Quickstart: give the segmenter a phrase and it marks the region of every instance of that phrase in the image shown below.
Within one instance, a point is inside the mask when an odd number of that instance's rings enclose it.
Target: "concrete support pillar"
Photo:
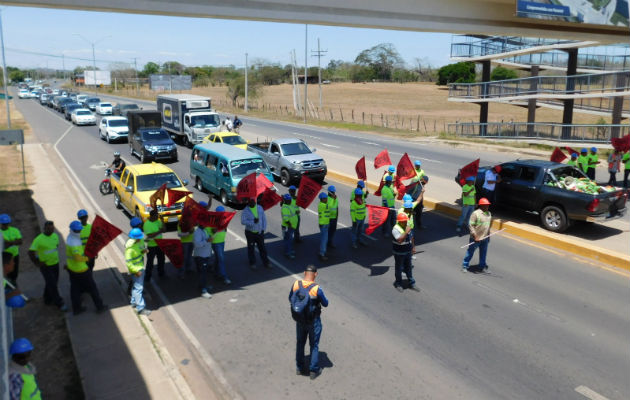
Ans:
[[[623,96],[618,96],[613,98],[612,120],[612,124],[621,124],[624,98]],[[623,87],[624,87],[627,80],[627,77],[630,73],[624,72],[617,75],[616,83],[617,91],[623,91]],[[621,136],[620,127],[613,127],[611,130],[611,138],[618,138]]]
[[[488,87],[487,83],[490,82],[491,63],[490,60],[482,61],[482,83],[485,83],[482,86],[482,99],[486,98],[488,94]],[[480,125],[480,136],[486,136],[487,132],[487,128],[489,108],[489,102],[481,102],[480,105],[480,115],[479,122],[483,125]]]
[[[566,50],[568,54],[567,70],[566,75],[569,77],[577,74],[578,48]],[[571,125],[573,121],[574,99],[564,99],[563,120],[563,125]],[[569,94],[575,90],[575,80],[568,77],[566,85],[566,93]],[[563,127],[562,132],[562,139],[570,139],[571,131],[571,127]]]
[[[534,136],[534,127],[536,112],[536,98],[532,98],[528,100],[528,114],[527,121],[529,125],[527,127],[527,132],[530,137]],[[538,80],[536,79],[531,79],[530,84],[530,93],[537,93]],[[533,65],[531,68],[531,77],[533,78],[538,76],[539,72],[539,66]]]

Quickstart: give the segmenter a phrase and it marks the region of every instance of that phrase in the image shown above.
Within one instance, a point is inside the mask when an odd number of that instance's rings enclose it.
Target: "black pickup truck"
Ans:
[[[555,232],[562,232],[570,226],[572,221],[577,220],[592,222],[602,222],[623,217],[626,212],[626,203],[628,195],[623,189],[617,188],[609,192],[602,188],[596,195],[567,189],[565,183],[586,177],[581,171],[574,167],[564,164],[541,160],[517,160],[501,164],[501,181],[496,186],[496,204],[500,206],[519,209],[524,211],[538,213],[541,219],[541,223],[544,228]],[[493,166],[479,167],[476,183],[477,193],[482,194],[481,189],[484,182],[485,172]]]

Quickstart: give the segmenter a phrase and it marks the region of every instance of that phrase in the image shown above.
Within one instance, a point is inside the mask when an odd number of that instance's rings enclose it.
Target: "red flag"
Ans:
[[[304,175],[301,179],[299,187],[297,196],[296,203],[299,207],[306,209],[317,196],[323,186],[310,178]]]
[[[265,211],[271,208],[277,204],[282,200],[282,197],[269,187],[263,192],[261,197],[258,202]]]
[[[198,214],[197,219],[197,223],[205,227],[209,227],[217,229],[219,231],[225,230],[234,216],[235,216],[236,212],[215,212],[203,210],[203,212]]]
[[[382,151],[375,157],[374,162],[374,168],[377,169],[381,167],[381,166],[392,165],[392,163],[388,153],[387,149],[385,149]]]
[[[384,223],[387,219],[390,211],[388,207],[377,206],[373,205],[366,205],[368,217],[368,225],[365,231],[368,236],[376,229]]]
[[[161,249],[171,262],[175,268],[181,268],[183,265],[183,250],[182,245],[180,239],[155,239],[158,246]]]
[[[106,246],[111,241],[122,232],[121,230],[104,219],[97,215],[92,224],[92,228],[85,247],[85,255],[90,258],[96,257],[100,250]]]
[[[273,187],[273,183],[264,175],[263,174],[259,174],[256,178],[256,197],[257,197],[262,194],[268,189],[272,187]]]
[[[414,182],[408,185],[404,185],[401,181],[397,179],[395,183],[397,192],[398,192],[397,199],[401,201],[404,196],[404,195],[408,193],[420,183],[418,182]]]
[[[579,157],[580,153],[580,152],[571,148],[567,146],[565,146],[565,149],[569,152],[570,156],[572,154],[577,154]]]
[[[367,180],[366,166],[365,161],[365,156],[364,156],[355,164],[355,169],[358,179],[365,180]]]
[[[401,181],[414,177],[416,174],[414,166],[406,152],[401,158],[398,163],[396,172],[397,178]]]
[[[626,152],[630,150],[630,135],[627,135],[621,138],[613,138],[611,139],[611,143],[614,149],[623,152],[621,153]]]
[[[208,211],[193,199],[191,197],[187,197],[184,203],[184,207],[183,207],[180,221],[182,232],[189,232],[192,228],[198,224],[199,215]]]
[[[561,148],[556,147],[551,155],[550,160],[550,161],[560,163],[566,159],[568,157],[559,149]]]
[[[466,165],[460,169],[460,185],[464,186],[466,178],[470,177],[471,176],[476,178],[478,172],[480,159],[478,159]]]
[[[168,202],[166,203],[166,207],[170,207],[182,198],[191,194],[193,192],[168,189],[167,188]]]
[[[155,191],[150,197],[150,204],[153,209],[157,209],[157,200],[159,199],[162,205],[164,205],[164,200],[167,188],[167,187],[166,183],[164,183]]]
[[[236,194],[237,199],[246,199],[253,198],[257,197],[257,190],[256,173],[254,172],[241,179],[237,186],[237,196]]]
[[[382,177],[379,184],[379,188],[377,190],[374,194],[376,196],[381,196],[381,191],[385,183],[383,178],[387,172],[385,172]]]

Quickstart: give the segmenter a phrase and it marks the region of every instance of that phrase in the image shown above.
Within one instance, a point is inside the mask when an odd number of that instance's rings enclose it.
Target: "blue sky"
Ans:
[[[79,33],[91,41],[99,41],[95,48],[98,69],[106,69],[109,63],[98,60],[130,62],[137,56],[139,69],[148,62],[177,61],[185,65],[244,65],[244,54],[248,52],[250,60],[261,59],[284,65],[290,62],[290,52],[295,49],[300,66],[304,61],[304,25],[264,22],[156,16],[13,7],[3,7],[2,16],[7,65],[24,67],[62,69],[62,58],[28,54],[23,51],[85,58],[91,61],[65,59],[66,70],[79,65],[91,65],[92,54],[91,45],[73,34]],[[310,50],[317,49],[317,38],[320,38],[321,47],[329,52],[321,59],[324,66],[332,59],[352,61],[360,51],[380,43],[393,43],[406,62],[413,64],[416,57],[437,67],[449,63],[451,34],[408,32],[309,25],[309,65],[316,65],[317,59],[310,56]]]

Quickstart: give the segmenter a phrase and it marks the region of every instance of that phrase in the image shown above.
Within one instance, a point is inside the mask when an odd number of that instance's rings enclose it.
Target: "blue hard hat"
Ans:
[[[420,160],[416,160],[414,163],[415,166],[421,166],[421,162]]]
[[[284,194],[283,197],[284,200],[291,200],[291,195],[287,193],[288,194]]]
[[[5,302],[6,306],[12,308],[20,308],[24,307],[26,302],[25,301],[21,295],[17,295],[7,299]]]
[[[385,178],[386,183],[387,182],[391,182],[393,181],[393,177],[391,175],[387,175]]]
[[[412,198],[410,194],[405,194],[403,197],[403,202],[412,200]]]
[[[141,219],[137,217],[133,217],[130,221],[130,225],[132,228],[136,228],[143,224]]]
[[[577,158],[578,156],[578,154],[576,153],[572,153],[571,156],[573,158]]]
[[[142,239],[144,238],[144,234],[140,228],[134,228],[130,231],[129,236],[132,239]]]
[[[588,150],[586,148],[582,148],[581,151],[581,153],[586,153]]]
[[[215,211],[218,212],[223,212],[225,211],[225,207],[221,205],[217,207]]]
[[[296,186],[292,185],[289,187],[289,190],[297,190]]]
[[[465,179],[467,181],[474,181],[475,179],[475,177],[474,176],[470,176]]]
[[[355,195],[359,195],[361,196],[363,195],[363,191],[359,188],[356,188],[354,192]]]
[[[321,192],[319,195],[319,197],[320,201],[321,199],[325,199],[329,197],[328,196],[326,192]]]
[[[388,171],[388,172],[393,173],[395,172],[395,168],[393,165],[389,166]]]
[[[209,207],[208,206],[208,203],[204,201],[200,201],[199,204],[201,206],[205,208]]]
[[[83,229],[83,226],[80,221],[75,220],[70,223],[69,227],[72,231],[79,232]]]
[[[408,200],[404,202],[403,207],[406,208],[413,208],[413,202],[410,200]]]
[[[34,348],[32,344],[28,339],[24,338],[19,338],[14,340],[9,349],[10,355],[26,353],[33,350]]]
[[[0,217],[0,223],[2,224],[6,224],[11,223],[11,219],[9,215],[7,214],[1,214]]]
[[[597,148],[596,147],[592,147],[591,150],[593,152],[597,152]]]
[[[427,181],[428,183],[429,179],[428,175],[422,175],[424,176],[420,179],[423,179]]]
[[[363,180],[359,180],[357,183],[357,184],[360,188],[364,188],[365,186],[365,182]]]
[[[88,212],[84,209],[80,209],[77,213],[77,218],[87,217],[88,216]]]
[[[328,192],[331,193],[336,193],[336,189],[334,185],[332,185],[328,187]]]

